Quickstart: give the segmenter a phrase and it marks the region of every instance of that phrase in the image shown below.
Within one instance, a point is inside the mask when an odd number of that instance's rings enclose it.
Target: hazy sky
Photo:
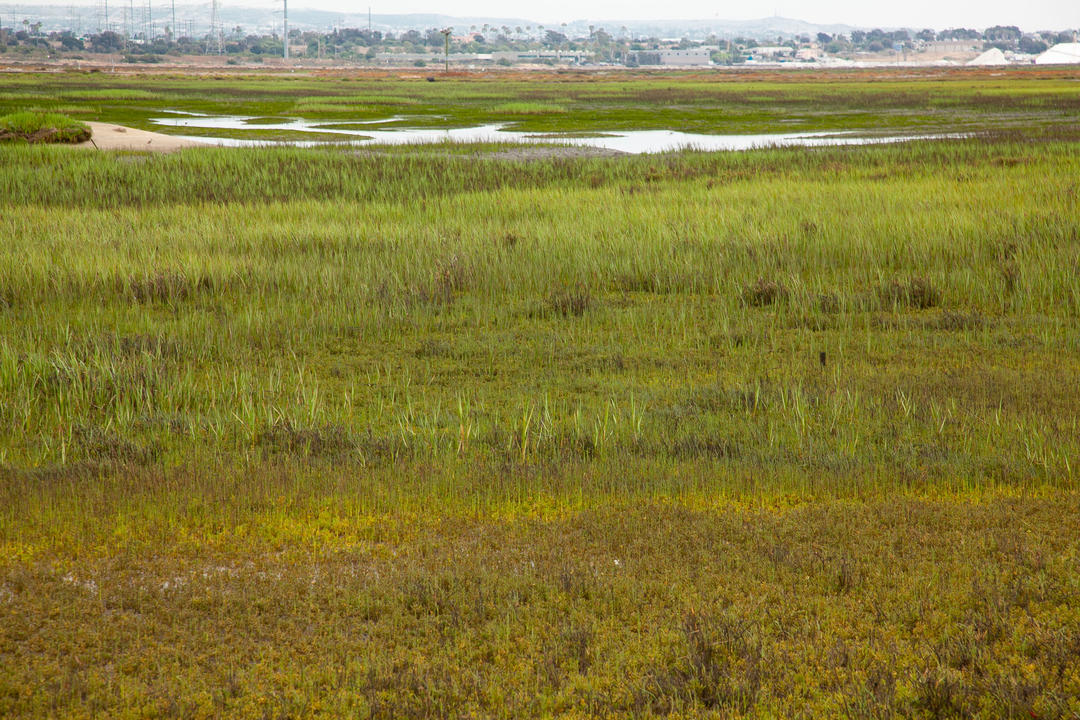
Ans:
[[[517,18],[548,24],[578,20],[718,19],[727,20],[755,19],[776,15],[824,24],[842,23],[856,26],[931,28],[971,27],[980,29],[997,24],[1016,25],[1027,31],[1046,29],[1080,29],[1080,0],[895,0],[888,2],[857,0],[766,0],[762,3],[700,0],[544,0],[537,2],[510,2],[495,0],[289,0],[291,9],[312,8],[357,14],[366,13],[369,3],[374,14],[435,13],[448,15]],[[99,7],[104,0],[24,0],[27,5],[46,4],[73,7]],[[282,0],[219,0],[223,5],[237,7],[281,8]],[[4,12],[15,12],[20,5],[2,0],[0,6]],[[188,6],[195,2],[209,5],[209,0],[176,0],[177,6]],[[156,7],[166,6],[170,0],[151,0]],[[125,0],[109,0],[110,5],[125,5]],[[141,7],[145,0],[134,0],[135,7]]]
[[[496,0],[395,0],[391,2],[372,0],[292,0],[293,7],[312,7],[349,12],[365,12],[369,1],[373,13],[437,13],[461,16],[519,17],[546,23],[584,19],[755,19],[775,14],[820,23],[841,23],[870,26],[899,26],[944,28],[961,26],[982,28],[998,24],[1015,24],[1026,30],[1080,28],[1080,0],[895,0],[891,2],[868,2],[864,0],[818,0],[814,2],[800,2],[796,0],[770,0],[760,3],[696,0],[673,0],[644,2],[640,0],[545,0],[541,2],[500,2]],[[248,4],[264,4],[267,0],[256,2],[248,0]],[[243,5],[245,0],[232,0]]]

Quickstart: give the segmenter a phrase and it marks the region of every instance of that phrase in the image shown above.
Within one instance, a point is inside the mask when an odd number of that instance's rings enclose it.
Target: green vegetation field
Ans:
[[[180,134],[190,131],[152,125],[149,119],[168,115],[167,110],[268,118],[298,117],[339,121],[398,118],[379,128],[464,126],[504,122],[521,131],[570,132],[640,129],[676,129],[689,132],[738,133],[852,130],[873,134],[903,131],[1020,131],[1043,127],[1075,132],[1080,96],[1075,70],[1041,66],[1011,69],[906,69],[895,70],[680,73],[490,72],[446,76],[434,70],[396,73],[363,71],[315,76],[308,74],[230,74],[221,70],[201,75],[173,73],[125,74],[94,71],[39,74],[5,74],[0,89],[0,113],[32,109]],[[266,138],[289,137],[286,132],[266,130]],[[233,132],[248,138],[254,130]]]
[[[157,156],[23,145],[0,149],[0,717],[446,717],[1080,718],[1080,150],[1078,77],[1017,73],[992,81],[1012,124],[969,139],[868,147],[583,159],[508,160],[481,150],[201,149]],[[6,76],[1,113],[61,102],[95,104],[84,120],[150,117],[142,92],[179,93],[180,79]],[[877,116],[882,85],[779,76],[777,97],[840,113],[862,102]],[[428,107],[490,89],[503,102],[527,102],[558,89],[555,78],[519,86],[463,80],[409,85]],[[903,80],[933,108],[954,102],[937,80]],[[700,78],[641,79],[692,95]],[[273,95],[283,80],[245,78],[255,96]],[[228,78],[201,90],[205,99],[239,91]],[[338,79],[295,80],[329,97]],[[952,120],[978,115],[968,104]]]

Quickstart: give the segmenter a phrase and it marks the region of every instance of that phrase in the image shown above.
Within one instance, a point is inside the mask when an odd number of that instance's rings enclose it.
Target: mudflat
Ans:
[[[107,123],[97,122],[86,122],[93,130],[91,140],[77,146],[103,150],[115,150],[169,152],[192,147],[206,147],[203,143],[184,138]]]

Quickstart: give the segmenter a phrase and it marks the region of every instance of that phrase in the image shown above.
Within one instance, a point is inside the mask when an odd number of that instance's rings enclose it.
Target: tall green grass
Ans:
[[[468,457],[479,463],[582,462],[605,456],[701,460],[741,467],[831,468],[834,476],[955,483],[1072,483],[1077,447],[1069,432],[1077,398],[1071,385],[1080,294],[1076,271],[1075,155],[1049,144],[1010,167],[1019,146],[945,143],[916,147],[710,155],[518,164],[455,156],[419,157],[322,152],[209,150],[128,162],[124,156],[66,155],[63,176],[48,173],[61,154],[22,149],[0,180],[19,210],[4,214],[1,283],[6,329],[0,349],[1,422],[12,438],[0,451],[5,462],[26,467],[95,459],[115,443],[119,459],[180,463],[195,446],[211,454],[329,456],[363,464]],[[972,351],[994,360],[965,372]]]
[[[27,111],[0,116],[0,142],[39,143],[75,143],[84,142],[90,138],[91,132],[88,126],[57,112],[36,112]]]

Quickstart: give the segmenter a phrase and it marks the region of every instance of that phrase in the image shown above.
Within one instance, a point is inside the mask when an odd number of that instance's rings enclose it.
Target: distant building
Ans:
[[[590,52],[572,51],[558,51],[538,50],[525,52],[503,51],[492,53],[492,58],[497,62],[541,64],[590,64],[594,58],[594,54]]]
[[[660,51],[638,51],[627,55],[627,65],[632,66],[657,66],[661,64]]]
[[[659,52],[659,64],[663,66],[692,67],[709,66],[711,63],[711,50],[707,48],[692,48],[694,49],[672,50],[663,50]]]
[[[452,53],[447,57],[440,53],[399,53],[377,53],[373,61],[378,65],[397,67],[423,64],[437,66],[442,65],[445,61],[452,65],[492,64],[492,54]]]
[[[963,53],[970,52],[979,48],[982,43],[970,40],[938,40],[931,42],[926,42],[923,47],[927,51],[939,53]]]
[[[748,50],[753,60],[776,60],[794,57],[795,51],[793,48],[786,46],[760,46]]]

